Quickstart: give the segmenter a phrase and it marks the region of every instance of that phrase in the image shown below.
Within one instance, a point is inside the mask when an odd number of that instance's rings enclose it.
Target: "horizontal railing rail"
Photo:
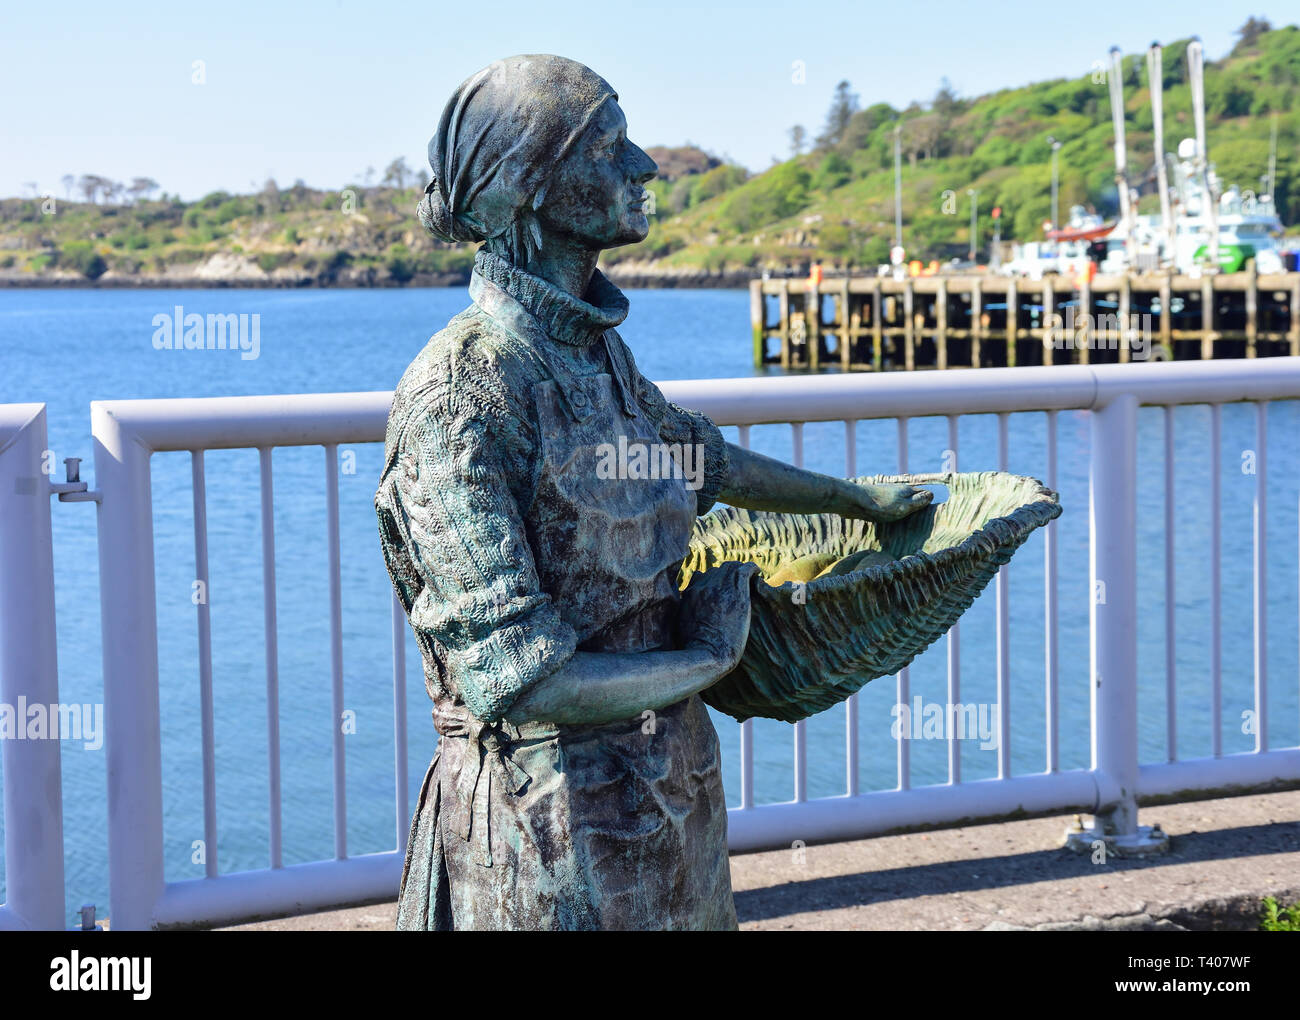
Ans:
[[[344,747],[335,726],[333,749],[335,859],[279,866],[277,683],[270,450],[277,446],[324,447],[330,602],[331,685],[336,719],[343,699],[337,446],[383,441],[390,394],[379,392],[174,400],[108,401],[91,405],[99,508],[101,590],[115,593],[101,602],[109,791],[110,912],[114,928],[202,925],[372,900],[395,895],[406,823],[404,661],[405,619],[393,601],[396,850],[357,857],[347,856]],[[975,373],[926,373],[666,382],[665,396],[739,430],[744,446],[754,425],[789,424],[796,464],[802,464],[804,423],[843,421],[846,441],[845,475],[856,475],[854,425],[864,419],[897,418],[900,471],[907,472],[908,422],[916,418],[946,416],[953,450],[960,415],[997,415],[999,468],[1007,469],[1008,416],[1018,412],[1045,412],[1048,434],[1047,486],[1056,487],[1056,412],[1091,411],[1090,534],[1092,582],[1104,580],[1109,596],[1091,607],[1091,767],[1061,770],[1058,765],[1055,523],[1046,531],[1045,564],[1047,730],[1043,773],[1011,774],[1006,567],[994,585],[999,736],[997,778],[964,781],[951,738],[947,783],[912,788],[908,742],[897,739],[897,790],[859,790],[856,696],[846,701],[846,796],[807,799],[806,724],[794,724],[794,799],[787,803],[754,804],[752,723],[741,724],[741,806],[728,812],[731,849],[747,850],[866,835],[905,827],[992,819],[1018,813],[1077,811],[1104,816],[1107,830],[1122,839],[1136,834],[1139,797],[1194,796],[1200,789],[1227,792],[1300,779],[1300,748],[1269,748],[1265,724],[1253,752],[1223,755],[1217,743],[1212,758],[1142,764],[1138,755],[1136,589],[1136,410],[1139,405],[1257,403],[1262,452],[1268,401],[1300,398],[1300,359],[991,369]],[[191,452],[196,561],[205,572],[207,556],[204,450],[257,448],[262,462],[263,557],[272,810],[272,868],[219,876],[211,853],[205,879],[164,881],[157,633],[150,457],[156,451]],[[1255,479],[1255,711],[1267,719],[1267,641],[1260,619],[1265,596],[1267,466],[1262,456]],[[198,607],[205,838],[216,839],[211,643],[206,606]],[[955,627],[948,637],[948,696],[954,704],[960,694],[960,633]],[[909,674],[905,668],[896,679],[899,704],[908,704]],[[1213,644],[1213,698],[1220,698],[1218,643]],[[1166,417],[1166,453],[1172,449],[1172,418]],[[1175,698],[1166,706],[1173,734]]]

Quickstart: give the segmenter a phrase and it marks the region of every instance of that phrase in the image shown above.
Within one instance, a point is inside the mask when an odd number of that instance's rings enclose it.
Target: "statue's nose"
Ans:
[[[658,171],[657,163],[641,148],[632,142],[631,146],[634,151],[631,174],[633,180],[639,184],[644,184],[656,176]]]

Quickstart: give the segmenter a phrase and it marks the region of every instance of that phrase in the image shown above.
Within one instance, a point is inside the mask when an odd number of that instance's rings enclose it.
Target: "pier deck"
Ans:
[[[807,278],[752,280],[750,294],[755,366],[802,370],[836,367],[844,371],[1122,362],[1150,359],[1175,360],[1300,355],[1300,273],[1258,275],[1252,268],[1243,273],[1190,276],[1170,274],[1097,275],[1089,282],[1056,275],[1039,280],[990,274],[827,278],[814,287]]]

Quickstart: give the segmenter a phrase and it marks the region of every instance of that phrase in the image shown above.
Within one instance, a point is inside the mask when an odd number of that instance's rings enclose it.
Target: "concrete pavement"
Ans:
[[[1271,895],[1289,904],[1300,899],[1300,790],[1142,809],[1143,824],[1159,823],[1172,837],[1171,853],[1152,859],[1109,859],[1104,864],[1059,848],[1072,816],[1009,822],[732,856],[731,866],[738,916],[744,930],[987,930],[1084,928],[1173,930],[1257,928],[1260,899]],[[242,930],[390,930],[396,905],[388,903],[237,926]]]

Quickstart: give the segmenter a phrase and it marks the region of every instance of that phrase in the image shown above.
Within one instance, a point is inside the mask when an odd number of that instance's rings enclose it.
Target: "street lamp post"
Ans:
[[[1051,148],[1051,214],[1052,230],[1060,230],[1059,217],[1059,174],[1058,153],[1061,146],[1060,142],[1050,136],[1047,140]]]
[[[901,177],[901,121],[895,125],[894,134],[895,193],[895,246],[901,249],[902,245]]]
[[[970,248],[969,256],[972,263],[976,262],[977,256],[977,199],[978,191],[975,189],[967,189],[967,193],[971,200]]]

